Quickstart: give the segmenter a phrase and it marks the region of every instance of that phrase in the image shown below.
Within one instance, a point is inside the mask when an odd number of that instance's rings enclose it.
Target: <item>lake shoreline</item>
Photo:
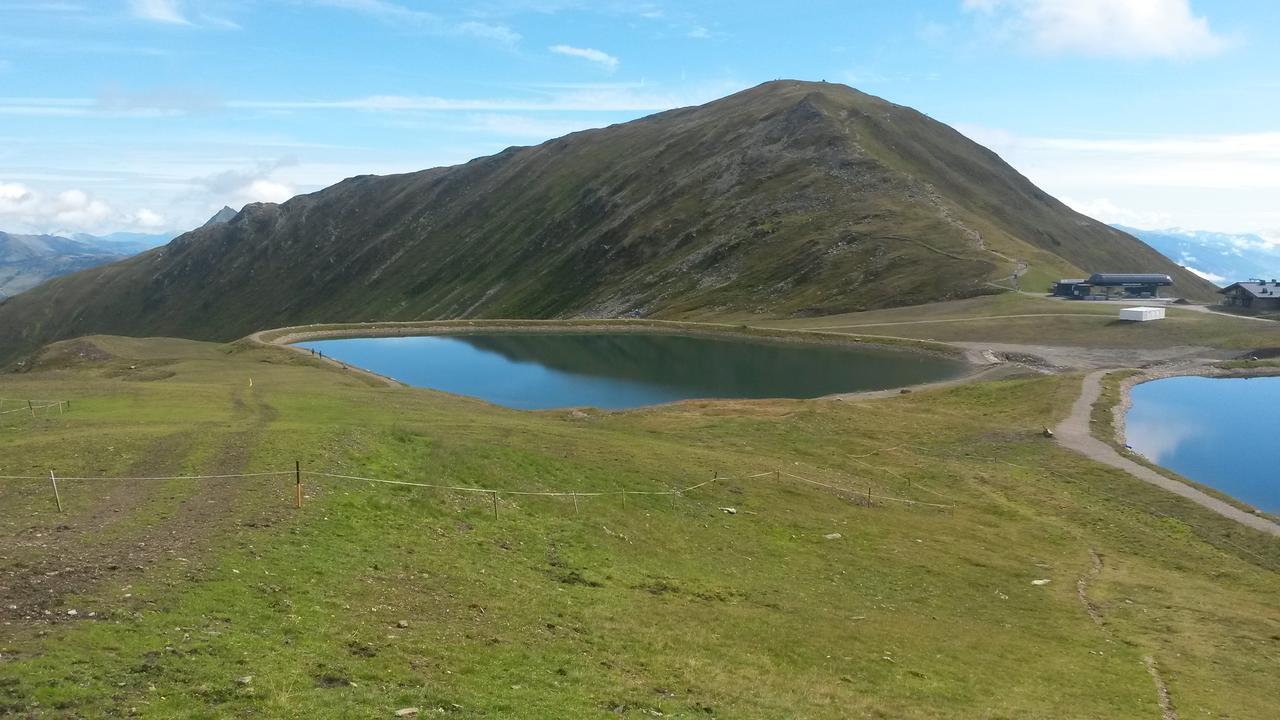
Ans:
[[[964,361],[968,365],[975,365],[962,348],[945,343],[871,336],[867,338],[855,335],[814,331],[761,328],[752,326],[684,321],[615,319],[611,320],[458,320],[357,323],[329,323],[268,329],[251,334],[245,339],[252,342],[283,347],[306,341],[357,338],[439,336],[492,333],[511,334],[540,333],[578,334],[641,333],[826,345],[905,351]]]
[[[1136,374],[1122,379],[1117,387],[1119,397],[1110,409],[1112,430],[1112,437],[1099,439],[1113,445],[1121,452],[1130,455],[1133,459],[1170,478],[1211,494],[1250,513],[1279,522],[1280,514],[1269,512],[1225,491],[1197,480],[1156,462],[1130,447],[1127,442],[1126,433],[1127,416],[1133,404],[1132,391],[1136,386],[1151,382],[1178,377],[1203,377],[1217,379],[1241,379],[1275,377],[1280,376],[1280,367],[1234,368],[1224,368],[1213,365],[1165,368],[1154,371],[1141,370]]]
[[[840,333],[752,328],[738,325],[651,320],[519,320],[467,320],[451,321],[326,324],[284,327],[256,332],[238,342],[300,353],[391,387],[419,387],[411,383],[327,355],[319,356],[299,344],[316,341],[405,337],[456,337],[474,335],[606,335],[627,334],[699,338],[776,345],[803,345],[859,350],[898,352],[947,360],[958,364],[959,369],[953,376],[877,390],[860,390],[830,393],[811,398],[837,401],[881,395],[890,395],[972,382],[1002,374],[995,370],[1006,370],[1003,363],[996,366],[975,361],[973,354],[964,349],[941,343],[911,340],[885,342],[883,338],[867,339]],[[690,398],[670,402],[682,402],[718,398]]]
[[[1159,380],[1177,377],[1203,377],[1223,379],[1241,379],[1280,376],[1280,367],[1240,368],[1221,368],[1214,365],[1194,366],[1165,368],[1153,371],[1138,369],[1138,373],[1121,380],[1118,387],[1119,399],[1111,409],[1114,434],[1112,440],[1122,447],[1127,447],[1125,429],[1126,416],[1132,405],[1131,390],[1138,385]]]

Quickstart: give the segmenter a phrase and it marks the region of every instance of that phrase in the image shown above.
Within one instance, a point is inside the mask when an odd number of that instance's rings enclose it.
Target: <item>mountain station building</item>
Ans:
[[[1280,310],[1280,283],[1273,279],[1269,282],[1259,279],[1252,279],[1248,281],[1234,283],[1218,291],[1224,298],[1222,304],[1229,307],[1237,307],[1258,310]]]
[[[1065,279],[1055,282],[1051,291],[1054,296],[1078,299],[1111,299],[1114,295],[1122,299],[1133,298],[1158,298],[1160,287],[1170,287],[1174,283],[1170,275],[1146,273],[1095,273],[1087,279]]]

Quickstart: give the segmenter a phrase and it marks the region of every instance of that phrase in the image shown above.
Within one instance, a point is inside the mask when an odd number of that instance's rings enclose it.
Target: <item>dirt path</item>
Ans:
[[[180,557],[189,574],[201,568],[201,552],[217,537],[238,526],[259,527],[272,524],[282,511],[268,480],[213,478],[176,486],[126,479],[98,481],[71,486],[75,492],[95,493],[94,503],[82,514],[49,515],[27,521],[12,534],[0,537],[0,645],[32,627],[84,620],[61,613],[64,599],[88,592],[108,581],[120,587],[136,581],[151,567]],[[218,448],[207,467],[226,474],[244,472],[265,429],[277,416],[276,410],[255,392],[240,390],[229,398],[235,410],[235,422],[227,427],[203,426],[156,438],[124,472],[126,477],[183,475],[184,466],[193,451],[197,434],[216,438]]]
[[[1231,360],[1239,353],[1218,350],[1203,346],[1176,346],[1165,348],[1100,348],[961,341],[953,341],[949,344],[970,351],[982,351],[987,350],[1008,355],[1028,355],[1043,359],[1047,364],[1060,369],[1144,368],[1149,366],[1210,360]]]
[[[943,318],[922,320],[880,322],[860,324],[856,323],[828,326],[805,327],[804,330],[835,330],[852,328],[897,326],[985,321],[999,319],[1035,318],[1042,317],[1081,317],[1115,319],[1108,315],[1092,313],[1078,313],[1064,312],[1062,313],[1032,313],[951,318]]]
[[[1268,323],[1273,323],[1277,321],[1271,319],[1246,315],[1242,315],[1216,310],[1209,306],[1192,304],[1192,305],[1179,306],[1179,308],[1212,315]]]
[[[1136,478],[1186,498],[1221,515],[1268,534],[1280,537],[1280,525],[1237,508],[1184,483],[1168,478],[1121,455],[1114,448],[1093,436],[1090,429],[1091,412],[1102,391],[1102,380],[1107,371],[1095,371],[1085,376],[1081,394],[1076,401],[1068,418],[1057,427],[1056,435],[1061,444],[1091,459],[1124,471]]]

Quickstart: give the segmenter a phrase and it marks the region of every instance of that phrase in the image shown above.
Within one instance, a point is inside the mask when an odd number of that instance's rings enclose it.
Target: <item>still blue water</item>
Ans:
[[[323,340],[298,344],[323,352],[326,356],[400,380],[406,384],[475,397],[510,408],[535,409],[587,406],[612,409],[635,407],[692,398],[811,398],[838,392],[883,389],[956,377],[966,368],[960,361],[911,352],[816,345],[789,344],[640,333],[596,334],[536,334],[465,335],[452,337],[396,337]]]
[[[1280,378],[1227,378],[1175,377],[1137,385],[1132,392],[1132,406],[1125,418],[1125,433],[1128,444],[1154,462],[1269,512],[1280,512],[1280,442],[1276,432],[1280,425]]]

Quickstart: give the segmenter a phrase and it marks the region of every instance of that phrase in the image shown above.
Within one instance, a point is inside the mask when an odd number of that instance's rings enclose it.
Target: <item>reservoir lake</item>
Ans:
[[[1280,424],[1280,377],[1234,378],[1176,377],[1138,384],[1131,391],[1132,404],[1125,417],[1125,441],[1143,456],[1192,480],[1211,487],[1268,512],[1280,512],[1280,445],[1276,431]]]
[[[641,333],[587,334],[534,333],[477,335],[359,338],[308,341],[297,345],[322,352],[328,357],[416,386],[474,397],[506,407],[529,410],[587,406],[608,409],[631,408],[685,399],[810,398],[836,393],[885,389],[958,377],[969,367],[962,361],[923,353],[876,348]]]

